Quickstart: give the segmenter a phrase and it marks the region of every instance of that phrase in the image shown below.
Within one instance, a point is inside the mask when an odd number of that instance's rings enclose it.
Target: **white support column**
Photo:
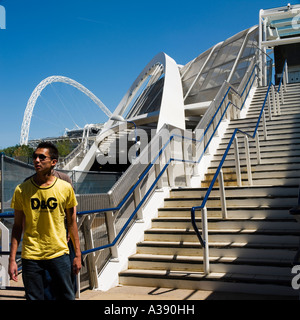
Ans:
[[[260,147],[259,136],[259,132],[258,129],[255,137],[256,147],[257,160],[257,164],[261,164],[261,158]]]
[[[97,269],[95,261],[95,252],[93,252],[87,255],[87,265],[91,287],[93,288],[97,288],[98,284]],[[92,223],[94,219],[94,214],[92,218],[91,215],[87,215],[89,216],[83,221],[83,233],[85,240],[86,249],[93,249],[94,247],[94,243],[92,235]]]
[[[227,210],[226,199],[225,190],[224,181],[223,172],[221,168],[218,178],[220,194],[221,203],[222,211],[222,217],[223,219],[227,219]]]
[[[268,105],[269,119],[271,122],[272,118],[272,109],[271,100],[270,93],[269,91],[268,98]]]
[[[108,239],[110,243],[113,242],[116,237],[117,233],[116,235],[115,220],[115,218],[113,212],[109,211],[111,212],[105,212],[106,223],[107,225]],[[117,260],[118,258],[118,247],[116,243],[112,248],[111,246],[111,251],[112,259]]]
[[[267,130],[267,126],[266,121],[265,111],[263,111],[263,125],[264,135],[264,139],[265,141],[268,140]]]
[[[242,186],[241,173],[240,166],[239,149],[238,144],[238,140],[237,136],[235,136],[234,141],[235,159],[236,172],[237,184],[240,188]]]
[[[285,84],[284,88],[285,92],[287,92],[287,88],[286,84],[288,84],[288,65],[286,62],[285,69],[284,84]]]
[[[245,135],[244,140],[245,147],[245,151],[247,166],[248,182],[251,187],[253,184],[252,176],[251,165],[251,158],[248,139],[247,135]]]
[[[209,253],[208,233],[207,214],[207,209],[205,206],[202,210],[202,233],[203,239],[205,243],[205,247],[203,248],[204,252],[203,255],[204,259],[203,264],[204,262],[204,272],[207,276],[210,272]]]
[[[138,185],[134,191],[134,195],[135,209],[138,206],[142,199],[140,187]],[[137,213],[137,221],[135,222],[144,222],[143,211],[143,210],[141,206]]]
[[[280,99],[278,91],[276,94],[277,104],[277,109],[276,113],[277,115],[281,115]]]
[[[271,92],[272,90],[272,95],[273,111],[274,115],[277,115],[277,100],[275,96],[275,90],[273,85],[272,86]]]
[[[192,140],[182,139],[182,153],[184,161],[184,170],[185,174],[186,184],[187,187],[191,187],[191,179],[192,171],[193,171],[191,163],[187,162],[194,159],[191,157],[193,159],[189,159],[189,152],[188,148],[190,147],[192,148]]]
[[[170,188],[175,186],[174,167],[174,163],[175,162],[171,161],[167,169],[168,179]],[[174,155],[174,150],[175,142],[173,138],[172,140],[166,148],[164,154],[163,154],[165,158],[165,164],[171,159],[172,155],[172,150]],[[162,158],[163,160],[163,155]]]
[[[159,161],[158,159],[156,164],[154,164],[155,169],[155,173],[156,177],[157,178],[161,171],[160,159]],[[163,184],[162,177],[159,177],[161,178],[157,181],[157,185],[158,189],[162,189],[163,188]]]
[[[8,265],[9,256],[7,255],[1,255],[0,258],[0,289],[2,289],[9,285]],[[0,222],[1,238],[2,251],[9,251],[9,230],[4,224]]]

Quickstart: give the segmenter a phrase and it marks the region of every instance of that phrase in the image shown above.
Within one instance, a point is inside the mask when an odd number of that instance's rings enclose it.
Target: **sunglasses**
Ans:
[[[48,158],[52,159],[52,158],[47,156],[43,154],[39,154],[33,153],[33,157],[32,155],[33,160],[36,160],[38,157],[40,161],[45,161],[47,157]]]

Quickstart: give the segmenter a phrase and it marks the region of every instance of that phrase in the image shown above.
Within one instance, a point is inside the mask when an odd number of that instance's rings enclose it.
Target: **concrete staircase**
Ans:
[[[229,154],[223,168],[226,191],[226,199],[228,211],[228,220],[223,220],[221,214],[221,203],[218,189],[216,185],[207,204],[208,212],[209,246],[211,274],[205,276],[203,272],[203,252],[190,221],[191,207],[200,205],[234,129],[238,128],[253,132],[266,92],[266,88],[257,88],[245,119],[231,121],[203,182],[201,188],[193,189],[175,189],[170,191],[170,198],[165,199],[164,207],[158,210],[158,218],[152,220],[152,228],[145,232],[144,241],[137,244],[137,253],[129,258],[128,270],[120,273],[120,283],[126,285],[135,285],[227,291],[274,295],[297,296],[298,292],[292,289],[291,282],[294,275],[291,273],[292,263],[299,246],[300,226],[289,213],[289,209],[297,204],[300,178],[300,84],[291,84],[284,95],[285,103],[281,108],[281,114],[273,117],[272,121],[267,120],[268,140],[263,140],[262,128],[260,125],[261,164],[257,164],[255,156],[255,141],[249,141],[252,161],[253,186],[248,185],[243,139],[239,139],[242,171],[242,186],[237,188],[233,149]],[[199,210],[196,224],[201,228],[201,212]]]

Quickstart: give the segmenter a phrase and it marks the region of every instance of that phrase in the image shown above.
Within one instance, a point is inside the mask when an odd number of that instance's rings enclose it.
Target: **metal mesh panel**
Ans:
[[[84,195],[76,195],[78,203],[77,210],[78,212],[82,211],[97,210],[103,208],[108,208],[111,206],[109,194],[86,194]]]
[[[248,36],[247,41],[244,48],[233,75],[230,81],[230,83],[236,87],[240,84],[241,80],[244,76],[252,60],[255,55],[257,50],[258,40],[258,28],[255,28]]]
[[[181,73],[185,75],[183,76],[182,81],[185,82],[191,80],[193,81],[196,76],[197,76],[207,59],[212,49],[210,49],[208,50],[196,58],[192,64],[188,65],[188,70],[185,74],[185,69],[184,67],[181,71]]]
[[[121,230],[127,221],[134,211],[135,210],[135,206],[134,199],[133,195],[131,196],[130,196],[125,205],[118,211],[115,222],[116,234],[118,234]],[[122,241],[122,239],[135,221],[135,219],[132,219],[130,223],[127,227],[122,236],[120,241]]]
[[[11,200],[16,186],[21,183],[27,178],[35,173],[34,167],[14,159],[2,155],[1,166],[0,184],[1,188],[0,193],[0,200],[2,211],[10,210]],[[79,172],[63,170],[57,170],[67,174],[71,179],[76,194],[105,194],[105,196],[100,195],[100,198],[106,198],[105,202],[101,201],[105,206],[109,203],[107,194],[106,194],[119,178],[121,174],[120,173],[110,172],[101,173],[97,172]],[[83,205],[86,206],[87,202]]]
[[[77,172],[75,171],[73,175],[73,181],[75,192],[78,194],[95,194],[104,193],[108,192],[115,183],[119,178],[121,174],[119,173],[92,172]]]
[[[130,189],[137,181],[139,177],[148,166],[155,158],[158,154],[163,145],[168,141],[170,132],[164,127],[159,134],[154,137],[148,145],[149,146],[145,147],[139,157],[137,162],[132,163],[131,165],[122,176],[115,184],[110,191],[111,193],[112,205],[117,206],[121,201],[125,195]]]
[[[249,30],[245,30],[228,39],[221,44],[217,45],[213,53],[203,69],[201,74],[195,83],[190,81],[193,72],[188,71],[182,79],[183,83],[184,92],[188,92],[190,90],[189,94],[185,101],[185,104],[190,104],[213,100],[224,81],[227,80],[230,74],[238,56],[241,53],[241,57],[237,65],[233,78],[233,83],[238,86],[248,68],[251,58],[255,53],[254,47],[257,42],[256,40],[257,36],[257,29],[248,35]],[[190,70],[197,70],[198,66],[196,58],[191,66],[189,66]],[[246,44],[243,52],[240,52],[243,47],[244,43]]]
[[[98,247],[103,246],[109,243],[107,230],[105,214],[104,212],[97,214],[94,216],[94,220],[91,227],[92,236],[95,248],[96,247]],[[103,267],[106,263],[108,259],[111,256],[111,252],[109,248],[96,252],[96,264],[98,271],[101,271]]]
[[[17,185],[21,183],[25,179],[35,173],[33,166],[24,163],[8,157],[2,155],[1,178],[2,176],[1,184],[2,186],[1,191],[1,195],[2,211],[8,210],[10,209],[11,201],[14,191]]]
[[[90,286],[89,276],[87,263],[84,260],[84,264],[83,262],[82,267],[80,273],[80,286],[81,290],[84,289],[89,288]],[[81,251],[85,250],[85,241],[82,228],[78,228],[78,232],[80,244],[80,247]]]

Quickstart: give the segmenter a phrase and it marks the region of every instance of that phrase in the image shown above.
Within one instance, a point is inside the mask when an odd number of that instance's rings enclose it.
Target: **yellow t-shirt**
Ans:
[[[25,217],[25,221],[22,248],[22,258],[36,260],[45,260],[55,258],[69,252],[66,236],[65,219],[65,209],[71,208],[77,206],[77,201],[72,186],[67,182],[60,179],[56,178],[52,185],[45,187],[38,186],[31,178],[16,187],[12,200],[11,207],[17,210],[23,210]]]

